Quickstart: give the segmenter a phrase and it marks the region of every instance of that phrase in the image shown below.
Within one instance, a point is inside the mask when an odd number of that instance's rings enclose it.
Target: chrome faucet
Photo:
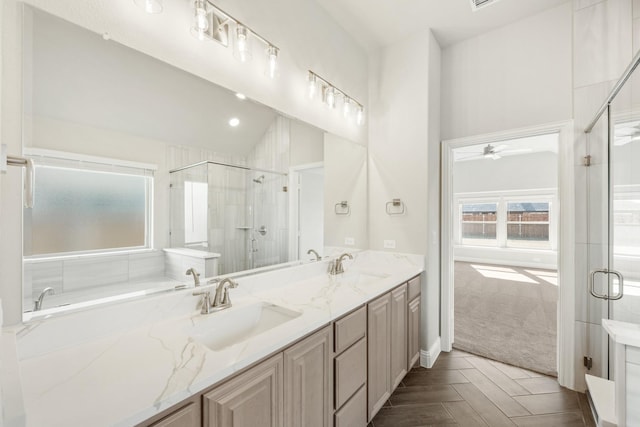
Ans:
[[[315,256],[315,261],[319,261],[321,260],[321,256],[318,253],[318,252],[313,249],[309,249],[307,252],[308,255],[313,253]]]
[[[329,272],[331,275],[335,275],[340,274],[344,272],[344,268],[342,264],[343,259],[347,257],[352,260],[353,260],[353,256],[352,255],[348,253],[344,253],[338,258],[330,264],[330,272]]]
[[[212,308],[217,311],[231,306],[231,302],[229,297],[228,290],[230,288],[238,288],[238,283],[229,278],[224,278],[218,283],[212,305]]]
[[[238,288],[238,283],[229,278],[225,278],[218,283],[213,300],[211,300],[211,291],[200,291],[192,293],[195,296],[203,296],[202,301],[201,314],[208,314],[228,308],[232,306],[228,292],[229,288]]]
[[[193,268],[189,268],[186,272],[185,274],[188,276],[188,275],[192,275],[194,279],[194,284],[196,287],[200,285],[200,281],[199,278],[200,274]]]
[[[38,298],[34,303],[34,307],[33,311],[38,311],[42,309],[44,298],[48,293],[55,294],[55,290],[51,287],[47,287],[41,291]]]

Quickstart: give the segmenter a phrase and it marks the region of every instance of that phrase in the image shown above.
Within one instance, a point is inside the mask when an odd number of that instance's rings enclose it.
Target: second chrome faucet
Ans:
[[[213,300],[211,300],[211,291],[199,291],[192,294],[196,296],[202,295],[202,303],[201,314],[208,314],[222,310],[223,310],[232,306],[228,291],[229,288],[238,288],[238,283],[229,278],[223,278],[217,285]]]
[[[330,263],[329,272],[331,275],[335,275],[340,274],[344,272],[344,268],[342,263],[344,258],[348,258],[352,260],[353,260],[353,256],[352,255],[348,253],[344,253],[334,261]]]

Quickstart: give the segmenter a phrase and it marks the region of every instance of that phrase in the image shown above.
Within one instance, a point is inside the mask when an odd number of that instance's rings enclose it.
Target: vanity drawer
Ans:
[[[411,301],[417,296],[421,293],[420,284],[420,276],[418,276],[408,281],[408,301]]]
[[[363,338],[339,356],[335,358],[334,373],[335,371],[335,408],[338,409],[366,382],[367,370],[367,353],[366,338]]]
[[[364,306],[359,309],[341,318],[334,323],[334,349],[336,354],[340,353],[366,335],[366,307]]]
[[[364,427],[367,425],[366,388],[364,385],[340,410],[336,412],[334,426],[337,427]]]

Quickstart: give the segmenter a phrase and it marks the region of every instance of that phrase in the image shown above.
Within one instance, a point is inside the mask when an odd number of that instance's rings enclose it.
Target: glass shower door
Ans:
[[[640,109],[638,91],[638,75],[631,77],[616,96],[589,135],[587,152],[590,160],[587,175],[587,232],[588,236],[587,255],[589,270],[589,293],[587,297],[586,312],[587,323],[597,326],[597,333],[587,333],[587,354],[593,357],[585,363],[589,368],[593,360],[592,374],[613,379],[614,346],[610,343],[607,333],[600,327],[601,319],[609,319],[640,324]]]
[[[640,113],[639,78],[637,70],[610,106],[609,116],[610,120],[609,139],[609,206],[610,210],[609,221],[609,262],[612,269],[620,273],[624,278],[622,282],[615,276],[610,279],[609,319],[640,324]]]

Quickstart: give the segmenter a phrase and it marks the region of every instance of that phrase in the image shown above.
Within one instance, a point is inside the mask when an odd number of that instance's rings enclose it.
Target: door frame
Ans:
[[[565,387],[575,389],[575,257],[575,194],[574,153],[573,120],[553,123],[442,141],[441,150],[441,286],[441,342],[443,351],[451,351],[454,340],[454,289],[453,230],[452,191],[453,149],[472,145],[493,143],[506,140],[558,132],[558,186],[557,190],[559,203],[558,218],[558,237],[557,257],[559,292],[557,316],[558,323],[557,346],[557,356],[558,382]]]

